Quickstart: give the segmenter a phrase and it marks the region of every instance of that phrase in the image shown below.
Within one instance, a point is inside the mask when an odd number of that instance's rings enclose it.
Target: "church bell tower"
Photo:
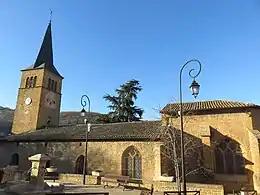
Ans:
[[[20,87],[18,91],[17,103],[13,121],[12,129],[12,133],[17,134],[39,129],[49,126],[58,126],[59,122],[61,95],[62,83],[63,77],[59,73],[55,67],[53,63],[52,33],[51,30],[51,21],[48,25],[42,44],[37,57],[35,63],[26,69],[22,70],[21,82]]]

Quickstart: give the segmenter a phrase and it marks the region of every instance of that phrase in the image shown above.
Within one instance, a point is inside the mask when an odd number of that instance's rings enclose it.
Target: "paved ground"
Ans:
[[[102,195],[102,193],[107,192],[110,194],[108,195],[150,195],[150,193],[149,192],[145,192],[138,189],[125,189],[124,191],[122,187],[108,187],[104,188],[100,185],[91,185],[93,186],[87,185],[88,186],[81,185],[69,184],[65,184],[65,187],[63,191],[61,192],[57,192],[56,191],[57,195],[68,194],[76,194],[74,195],[88,193],[88,195],[91,195],[91,192],[100,192],[101,194],[98,195]],[[3,189],[0,189],[0,195],[7,195],[4,191],[3,193]],[[160,195],[158,193],[154,193],[154,195]],[[52,192],[51,194],[56,194]],[[46,192],[44,193],[49,193],[47,192]]]
[[[92,186],[74,185],[65,185],[64,193],[81,193],[98,192],[108,192],[109,194],[110,195],[118,195],[122,194],[127,195],[141,195],[141,190],[131,189],[127,189],[123,190],[123,188],[119,187],[120,188],[113,187],[115,188],[108,187],[104,189],[102,186]]]

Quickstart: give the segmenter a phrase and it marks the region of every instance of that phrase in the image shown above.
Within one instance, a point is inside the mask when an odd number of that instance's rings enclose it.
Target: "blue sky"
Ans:
[[[198,100],[211,100],[218,99],[242,101],[260,104],[259,76],[260,70],[260,2],[256,0],[249,1],[229,0],[210,1],[206,0],[161,0],[80,0],[74,1],[62,0],[28,1],[16,0],[0,0],[0,75],[0,105],[15,108],[17,94],[20,81],[20,70],[29,66],[35,61],[44,34],[48,24],[50,7],[53,11],[52,24],[54,47],[54,62],[56,67],[65,78],[63,84],[62,109],[68,111],[81,110],[80,101],[81,94],[87,94],[91,100],[91,110],[104,113],[108,111],[106,107],[108,104],[102,98],[105,93],[112,94],[119,85],[131,79],[139,79],[144,90],[138,96],[137,104],[145,110],[144,119],[154,119],[159,116],[153,109],[178,99],[179,72],[182,65],[188,60],[195,58],[201,61],[203,69],[197,80],[202,85]],[[194,101],[189,89],[191,81],[188,75],[188,67],[184,70],[183,79],[184,101]],[[197,64],[190,64],[189,68],[193,68]]]

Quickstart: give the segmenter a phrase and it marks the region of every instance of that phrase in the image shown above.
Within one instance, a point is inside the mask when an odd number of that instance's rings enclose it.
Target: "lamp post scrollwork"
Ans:
[[[85,139],[85,154],[84,158],[83,175],[83,185],[87,184],[86,183],[86,175],[88,164],[87,156],[88,146],[88,134],[90,130],[91,126],[91,125],[86,118],[85,120],[84,118],[84,123],[87,125]],[[88,116],[90,113],[90,98],[86,95],[82,95],[81,100],[81,104],[83,108],[82,108],[81,112],[81,116],[84,117],[86,116],[86,112],[85,108],[87,105],[88,103]]]
[[[183,117],[183,103],[182,84],[182,73],[184,69],[188,64],[192,62],[196,62],[199,66],[199,68],[196,74],[192,74],[195,72],[195,69],[190,69],[189,74],[189,75],[193,80],[193,81],[190,87],[192,94],[195,98],[198,96],[199,92],[200,86],[196,80],[194,79],[201,73],[201,69],[202,67],[200,61],[196,60],[197,59],[193,59],[188,61],[182,66],[182,67],[180,71],[179,80],[179,88],[180,112],[180,119],[181,137],[181,159],[182,175],[183,191],[184,195],[188,194],[187,193],[186,183],[185,164],[185,158],[184,153],[185,155],[184,140],[184,136]]]

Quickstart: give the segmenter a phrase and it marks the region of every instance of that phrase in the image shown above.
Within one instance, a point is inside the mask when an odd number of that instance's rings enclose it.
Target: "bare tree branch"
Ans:
[[[191,135],[187,133],[184,133],[184,151],[186,168],[185,172],[186,176],[195,175],[199,175],[205,178],[212,174],[212,171],[204,167],[203,152],[203,145],[201,139],[195,136]],[[180,141],[181,131],[173,127],[168,123],[166,127],[162,134],[162,140],[164,144],[165,149],[162,153],[165,159],[166,159],[172,164],[169,166],[172,166],[174,171],[171,174],[169,171],[168,175],[174,174],[176,181],[178,191],[181,189],[180,180],[181,182],[181,149],[181,145]],[[191,117],[186,116],[191,116],[195,113],[191,110],[185,110],[184,125],[184,129],[191,119]],[[154,110],[159,112],[161,109],[154,109]]]

